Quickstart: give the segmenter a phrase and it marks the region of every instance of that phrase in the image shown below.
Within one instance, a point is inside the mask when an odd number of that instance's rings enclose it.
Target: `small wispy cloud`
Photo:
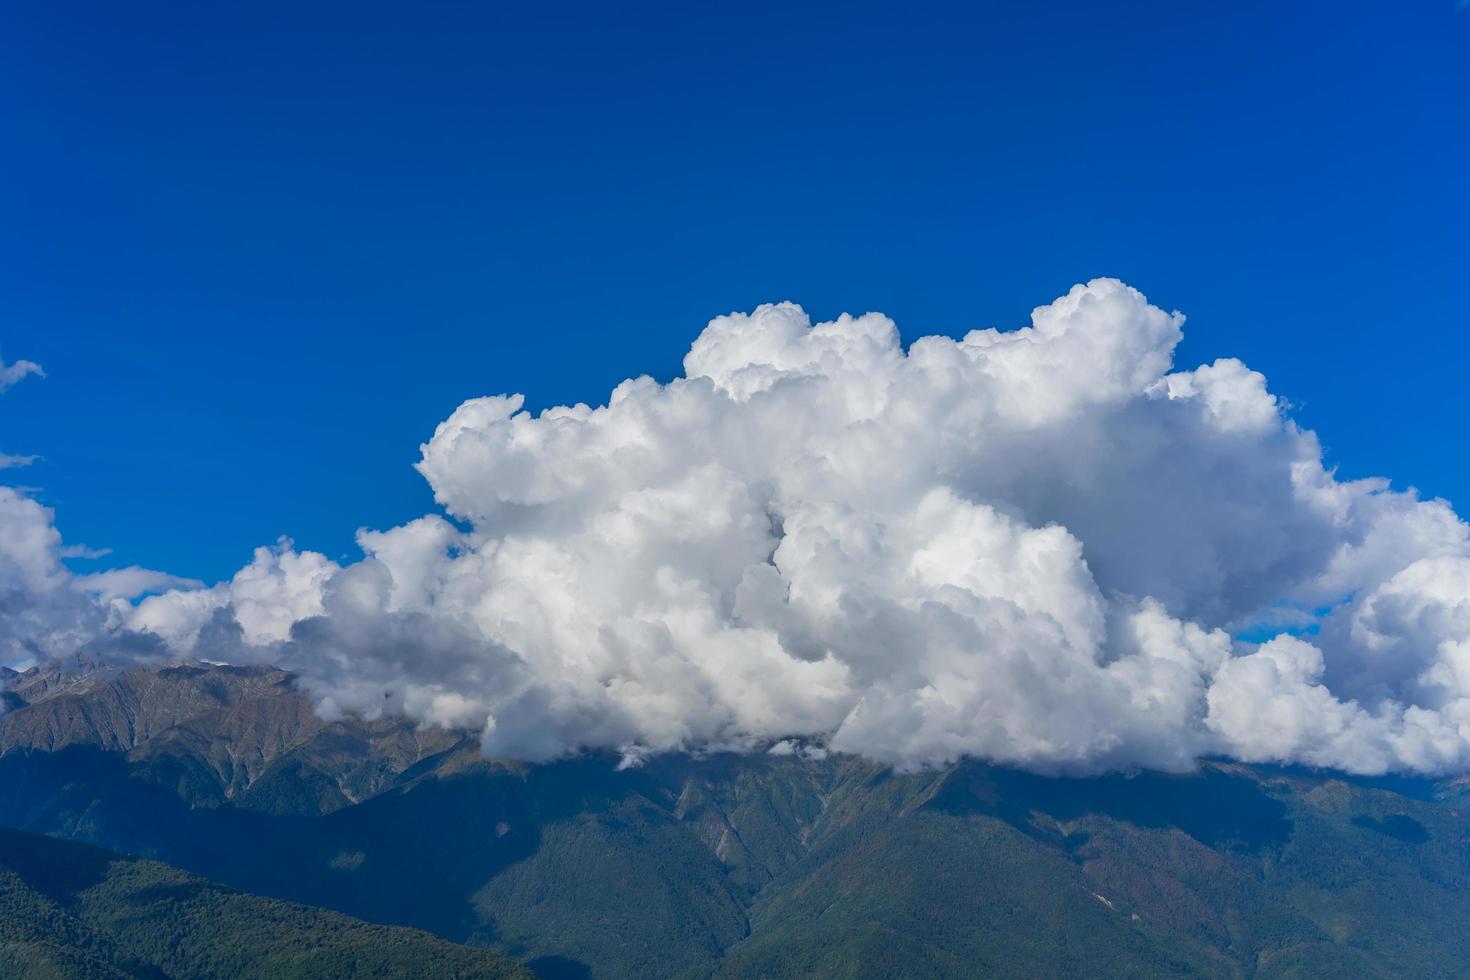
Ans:
[[[10,364],[6,364],[3,359],[0,359],[0,392],[4,392],[26,377],[33,374],[40,377],[45,377],[45,372],[41,365],[35,362],[27,360],[20,360]]]
[[[202,588],[202,582],[135,566],[129,566],[76,577],[73,582],[78,589],[92,594],[105,601],[117,598],[132,599],[149,594],[157,594],[176,589],[193,590]]]
[[[68,545],[60,548],[59,553],[60,557],[68,559],[97,559],[112,554],[112,548],[91,548],[84,545]]]
[[[26,360],[20,360],[8,365],[0,358],[0,394],[4,392],[29,375],[34,374],[41,377],[45,377],[44,369],[37,363]],[[0,470],[20,468],[30,465],[40,457],[33,455],[7,454],[0,451]]]

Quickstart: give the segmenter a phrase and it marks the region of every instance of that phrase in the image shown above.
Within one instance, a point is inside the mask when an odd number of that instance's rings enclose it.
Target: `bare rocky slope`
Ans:
[[[73,672],[54,667],[15,674],[6,689],[7,711],[0,715],[0,756],[18,751],[57,752],[71,748],[92,748],[121,755],[159,781],[176,783],[180,795],[196,806],[223,802],[275,812],[326,813],[377,794],[412,765],[457,745],[464,736],[435,729],[419,729],[402,718],[328,723],[315,714],[310,700],[284,671],[267,667],[236,667],[197,663],[170,666],[157,671],[100,669]]]

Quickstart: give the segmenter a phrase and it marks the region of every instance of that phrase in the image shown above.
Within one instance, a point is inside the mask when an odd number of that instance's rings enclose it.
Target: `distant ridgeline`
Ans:
[[[477,739],[396,720],[322,722],[284,671],[191,664],[154,671],[31,672],[7,676],[0,726],[0,824],[152,858],[241,890],[510,953],[545,977],[1242,976],[1470,976],[1470,789],[1463,780],[1373,780],[1210,762],[1194,775],[1054,779],[973,763],[902,775],[858,758],[808,753],[656,757],[624,771],[597,755],[537,767],[480,757]],[[0,834],[0,976],[324,976],[329,961],[365,976],[515,976],[513,964],[410,931],[377,929],[333,914],[239,894],[165,867],[14,834]]]

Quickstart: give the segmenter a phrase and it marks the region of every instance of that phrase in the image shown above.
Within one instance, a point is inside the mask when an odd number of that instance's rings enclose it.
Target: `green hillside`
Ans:
[[[968,765],[917,789],[904,779],[882,779],[862,789],[858,812],[758,895],[751,911],[751,936],[728,949],[713,971],[716,976],[905,977],[1461,977],[1470,972],[1470,903],[1465,820],[1452,808],[1316,776],[1211,766],[1196,776],[1056,780]]]
[[[316,818],[188,803],[146,779],[148,771],[92,754],[21,753],[0,760],[0,821],[126,846],[247,891],[334,909],[360,919],[426,929],[452,941],[496,948],[530,963],[543,977],[886,977],[959,976],[1454,977],[1470,975],[1470,823],[1456,784],[1351,780],[1334,775],[1210,763],[1194,775],[1052,779],[972,763],[930,773],[898,774],[855,758],[665,757],[629,771],[599,757],[528,767],[481,760],[468,750],[433,761],[374,798]]]
[[[129,859],[93,847],[4,829],[0,834],[0,976],[17,980],[101,980],[113,978],[464,978],[517,978],[530,976],[520,965],[486,951],[463,948],[418,931],[366,924],[336,913],[232,891],[155,862]]]

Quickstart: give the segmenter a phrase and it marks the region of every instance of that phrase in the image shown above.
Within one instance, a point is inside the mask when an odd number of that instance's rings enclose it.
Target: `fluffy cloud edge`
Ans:
[[[560,406],[531,416],[518,394],[468,400],[434,431],[417,466],[456,525],[435,514],[358,537],[364,558],[344,566],[282,539],[227,580],[205,589],[135,568],[78,577],[65,571],[50,516],[0,559],[31,605],[29,657],[105,649],[117,657],[278,661],[296,671],[326,714],[402,712],[426,724],[479,730],[487,753],[543,760],[586,749],[616,749],[633,761],[650,752],[716,748],[851,751],[907,769],[971,756],[1049,772],[1189,768],[1203,755],[1360,771],[1462,772],[1470,760],[1470,532],[1448,503],[1390,489],[1385,481],[1338,481],[1262,375],[1231,359],[1174,371],[1183,321],[1117,280],[1094,280],[1035,310],[1029,327],[902,341],[893,322],[876,313],[815,324],[789,302],[714,319],[694,342],[675,381],[625,380],[602,406]],[[1258,644],[1236,638],[1274,621],[1295,626]],[[27,508],[0,494],[0,521]]]

